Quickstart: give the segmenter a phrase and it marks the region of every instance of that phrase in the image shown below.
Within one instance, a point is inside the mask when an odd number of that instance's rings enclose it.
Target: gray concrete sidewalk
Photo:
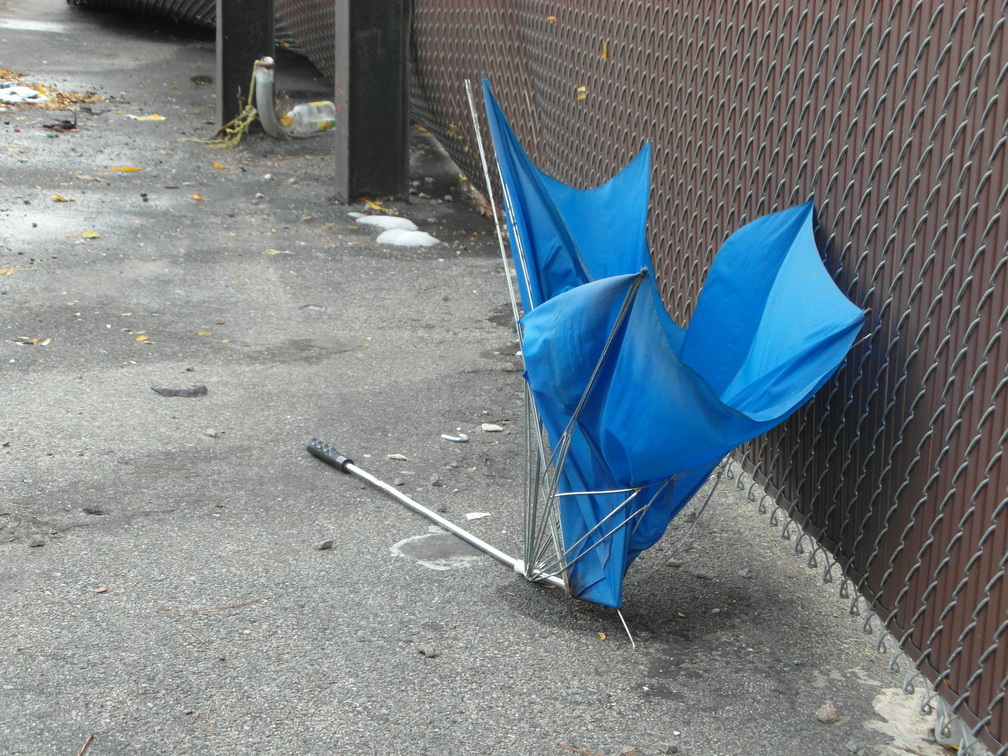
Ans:
[[[629,587],[624,612],[639,645],[632,650],[615,613],[530,584],[429,527],[425,521],[307,455],[304,442],[317,435],[414,497],[462,522],[469,511],[491,514],[468,524],[475,533],[509,551],[517,545],[521,514],[521,381],[505,280],[491,224],[464,203],[419,198],[386,206],[443,241],[427,249],[382,246],[341,207],[328,202],[333,165],[328,138],[283,142],[254,137],[236,151],[215,151],[189,140],[213,134],[213,88],[197,82],[214,72],[212,39],[167,25],[83,12],[60,1],[0,0],[0,64],[38,83],[105,97],[78,112],[76,131],[45,129],[59,114],[25,107],[0,111],[0,649],[0,754],[614,754],[629,746],[641,754],[938,754],[915,704],[842,601],[733,486],[724,484],[671,566],[665,566],[685,524],[640,561],[658,573]],[[416,179],[440,198],[455,178],[423,135],[416,135]],[[327,84],[287,60],[279,85],[303,100],[327,94]],[[207,386],[204,397],[165,397],[150,388]],[[471,436],[467,445],[441,439],[457,429]],[[504,427],[500,434],[481,431],[484,421]]]

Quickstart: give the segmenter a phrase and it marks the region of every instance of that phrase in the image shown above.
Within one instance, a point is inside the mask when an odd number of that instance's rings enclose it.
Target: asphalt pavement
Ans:
[[[85,11],[58,0],[0,0],[0,65],[43,87],[92,94],[74,111],[12,105],[0,113],[0,754],[517,754],[937,754],[917,698],[900,692],[906,669],[896,674],[848,604],[768,518],[732,481],[724,481],[690,533],[686,515],[639,566],[654,573],[628,587],[623,613],[637,643],[633,648],[616,613],[529,583],[356,480],[322,464],[304,450],[310,436],[326,440],[368,470],[508,552],[515,552],[521,526],[523,389],[504,271],[492,224],[466,200],[455,171],[426,133],[413,134],[414,175],[420,195],[372,207],[334,205],[331,137],[279,142],[256,134],[232,151],[202,145],[214,133],[213,35],[167,23]],[[350,211],[406,216],[441,242],[426,248],[377,244],[377,229],[353,222]],[[277,86],[294,102],[325,97],[329,87],[300,58],[281,56]],[[191,390],[196,396],[166,396],[151,389]]]

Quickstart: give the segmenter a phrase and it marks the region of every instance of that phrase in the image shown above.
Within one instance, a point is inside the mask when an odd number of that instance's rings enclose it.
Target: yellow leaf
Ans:
[[[137,336],[135,340],[139,342],[146,341],[148,340],[148,336],[144,335],[139,335],[141,336]]]
[[[681,618],[685,618],[687,615],[681,612],[677,611],[677,616]]]
[[[101,238],[99,233],[89,228],[85,228],[82,234],[82,238],[87,239],[96,239]]]
[[[576,88],[576,99],[581,100],[586,99],[587,95],[587,88],[584,86],[580,86]]]
[[[201,330],[197,332],[199,336],[209,336],[213,335],[211,331],[205,330]]]
[[[550,23],[557,23],[558,20],[556,16],[546,16],[545,20]]]
[[[267,249],[262,253],[267,255],[288,254],[292,254],[291,252],[282,250],[272,249]]]
[[[608,59],[609,55],[607,41],[603,40],[601,44],[600,59]]]
[[[364,203],[370,208],[374,210],[383,210],[385,209],[380,202],[374,201],[368,199],[364,199]]]
[[[106,169],[110,171],[125,172],[137,172],[143,169],[139,167],[127,166],[106,166]]]
[[[53,338],[49,337],[40,342],[40,345],[45,346],[50,344]]]
[[[597,634],[601,640],[606,640],[607,638],[606,634],[603,632],[598,632]]]
[[[214,162],[212,166],[216,169],[223,169],[226,167],[218,162]]]
[[[163,121],[167,118],[158,114],[152,114],[140,116],[133,115],[131,114],[127,114],[127,117],[134,120],[141,121]]]
[[[198,192],[194,192],[189,198],[190,200],[197,201],[206,201],[204,197]]]
[[[52,200],[55,202],[71,202],[76,201],[71,198],[67,198],[55,192],[52,196]]]

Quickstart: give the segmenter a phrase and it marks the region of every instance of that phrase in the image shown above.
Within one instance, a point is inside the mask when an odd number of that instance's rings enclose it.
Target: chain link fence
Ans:
[[[564,181],[581,187],[600,184],[650,140],[655,148],[649,239],[667,306],[678,322],[687,322],[713,255],[728,234],[755,217],[814,198],[818,208],[827,266],[842,289],[871,317],[840,375],[792,420],[737,452],[752,496],[787,510],[780,531],[851,598],[851,611],[860,611],[859,594],[965,726],[959,746],[975,737],[999,753],[1008,753],[1008,711],[1005,706],[1008,642],[1008,467],[1003,455],[1008,426],[1008,356],[1004,336],[1008,306],[1008,224],[1001,222],[1008,190],[1008,53],[1005,6],[993,3],[900,1],[794,5],[765,2],[578,2],[415,0],[413,110],[474,181],[480,174],[462,81],[489,77],[519,136],[541,168]]]

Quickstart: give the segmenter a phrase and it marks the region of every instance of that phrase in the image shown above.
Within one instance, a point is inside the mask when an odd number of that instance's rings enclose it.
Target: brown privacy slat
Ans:
[[[648,235],[666,306],[677,321],[687,323],[714,253],[731,232],[759,215],[815,198],[819,213],[825,265],[843,291],[868,313],[868,323],[839,374],[786,424],[741,447],[734,456],[748,473],[737,480],[768,513],[772,495],[819,545],[814,547],[791,523],[776,521],[784,534],[846,592],[855,587],[892,635],[977,737],[1000,754],[1008,753],[1008,585],[1008,464],[1003,453],[1008,439],[1008,31],[1005,3],[941,3],[922,0],[789,6],[767,0],[607,3],[600,0],[413,0],[412,117],[434,133],[473,183],[483,186],[463,82],[488,77],[519,138],[542,169],[573,186],[594,186],[611,176],[649,140],[655,147]],[[331,3],[275,0],[278,16],[292,39],[324,72],[331,74]],[[168,0],[79,0],[85,4],[197,15],[200,3]]]

